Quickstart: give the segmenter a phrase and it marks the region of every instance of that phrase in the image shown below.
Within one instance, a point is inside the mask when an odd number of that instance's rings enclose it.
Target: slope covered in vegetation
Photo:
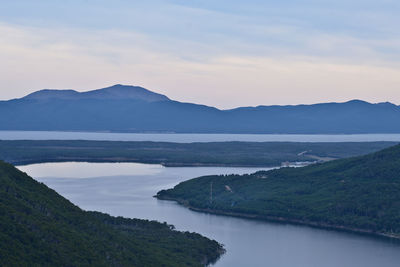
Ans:
[[[328,227],[382,235],[400,238],[400,144],[369,155],[333,161],[321,164],[316,164],[301,168],[285,168],[263,172],[259,172],[249,175],[207,176],[194,179],[181,183],[172,189],[159,191],[157,198],[175,200],[194,209],[237,216],[292,222],[324,227]]]
[[[173,230],[173,226],[152,221],[111,217],[101,213],[84,211],[71,203],[43,184],[39,183],[11,165],[0,161],[0,266],[7,266],[202,266],[206,263],[216,260],[223,251],[222,247],[215,241],[210,240],[196,233],[180,232]]]

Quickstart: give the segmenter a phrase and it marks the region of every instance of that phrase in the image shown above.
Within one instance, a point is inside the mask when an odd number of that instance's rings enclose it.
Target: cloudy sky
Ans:
[[[279,1],[257,0],[172,0],[168,1],[88,0],[3,0],[0,9],[0,99],[20,97],[30,92],[44,88],[87,90],[105,87],[117,83],[139,85],[181,101],[200,103],[225,108],[255,105],[314,103],[360,99],[375,102],[389,101],[400,105],[400,1],[396,0],[283,0]]]

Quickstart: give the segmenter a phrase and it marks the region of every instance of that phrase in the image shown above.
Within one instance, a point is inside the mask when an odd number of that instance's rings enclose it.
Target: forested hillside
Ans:
[[[11,165],[0,162],[0,266],[7,266],[202,266],[209,262],[215,261],[223,251],[222,247],[215,241],[210,240],[196,233],[180,232],[173,230],[172,226],[152,221],[134,219],[118,218],[97,212],[88,212],[82,210],[44,185],[37,182]]]
[[[258,172],[250,175],[206,176],[183,182],[172,189],[160,191],[156,196],[161,199],[176,200],[185,205],[202,211],[254,218],[283,221],[370,233],[400,238],[400,144],[372,154],[307,166],[302,168],[285,168],[263,172]]]

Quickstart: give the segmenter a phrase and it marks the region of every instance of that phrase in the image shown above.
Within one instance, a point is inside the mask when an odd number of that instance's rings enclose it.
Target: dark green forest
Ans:
[[[0,161],[0,266],[202,266],[217,259],[223,251],[221,245],[196,233],[180,232],[173,230],[173,226],[159,222],[110,216],[99,212],[88,212],[82,210],[43,184],[36,181],[9,164]]]
[[[332,161],[300,168],[284,168],[275,170],[258,172],[248,175],[236,175],[206,176],[183,182],[171,189],[158,192],[157,197],[161,199],[176,200],[189,207],[208,212],[270,220],[282,221],[368,233],[400,238],[400,144],[378,152],[362,156]]]
[[[162,164],[168,166],[280,166],[282,162],[307,162],[322,161],[371,153],[396,144],[392,142],[361,142],[339,143],[312,143],[290,142],[226,142],[204,143],[178,143],[156,142],[135,142],[101,141],[0,141],[0,159],[16,165],[45,162],[62,161],[118,162],[133,162]]]

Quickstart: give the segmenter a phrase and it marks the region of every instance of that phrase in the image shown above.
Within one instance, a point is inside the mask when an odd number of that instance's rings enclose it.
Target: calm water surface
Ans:
[[[262,142],[275,141],[308,142],[357,142],[380,141],[391,141],[400,142],[400,134],[366,134],[344,135],[307,135],[285,134],[150,134],[128,133],[108,133],[86,132],[68,132],[46,131],[0,131],[0,140],[22,140],[26,139],[33,140],[96,140],[119,141],[150,141],[186,143],[195,142],[213,142],[236,141]]]
[[[300,226],[263,222],[194,212],[169,201],[161,201],[151,197],[159,190],[172,187],[181,181],[202,175],[213,174],[250,173],[259,169],[255,168],[200,167],[168,168],[158,165],[152,165],[132,163],[46,163],[18,167],[55,190],[65,197],[84,209],[100,211],[116,216],[121,216],[165,221],[176,226],[178,230],[194,231],[223,243],[228,252],[217,262],[215,266],[231,266],[312,267],[373,267],[400,266],[400,245],[393,242],[352,234],[316,229]]]

